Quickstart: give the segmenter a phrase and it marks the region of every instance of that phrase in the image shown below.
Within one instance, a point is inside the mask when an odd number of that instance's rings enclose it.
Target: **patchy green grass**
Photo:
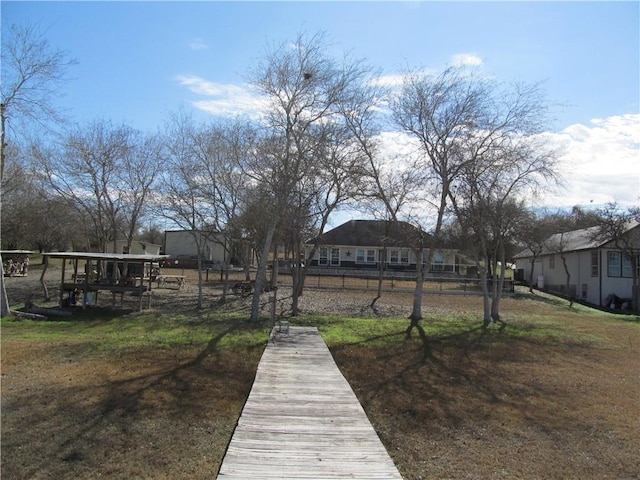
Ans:
[[[431,342],[455,336],[466,336],[470,338],[482,336],[487,340],[491,338],[504,342],[520,340],[532,342],[553,344],[606,346],[607,336],[598,333],[596,329],[585,329],[585,323],[594,322],[594,326],[601,322],[625,320],[636,325],[640,333],[640,323],[637,316],[623,317],[579,305],[570,308],[561,300],[545,302],[552,310],[533,315],[530,311],[526,314],[511,313],[504,318],[505,325],[493,324],[484,332],[477,314],[459,313],[428,315],[421,322],[425,332]],[[292,324],[316,326],[329,347],[352,345],[365,345],[369,347],[389,346],[406,342],[405,332],[410,322],[405,318],[372,318],[329,316],[305,316],[293,320]],[[540,297],[535,297],[526,301],[533,303]],[[412,336],[417,337],[415,330]]]
[[[92,350],[105,353],[126,349],[150,347],[162,349],[188,345],[196,347],[205,345],[215,339],[219,348],[230,348],[263,344],[268,340],[268,327],[264,324],[250,324],[237,316],[216,314],[178,313],[173,314],[135,313],[123,314],[113,314],[112,318],[93,315],[88,317],[77,315],[69,319],[39,321],[35,320],[18,320],[6,318],[1,321],[2,333],[5,338],[51,341],[61,340],[92,345]]]

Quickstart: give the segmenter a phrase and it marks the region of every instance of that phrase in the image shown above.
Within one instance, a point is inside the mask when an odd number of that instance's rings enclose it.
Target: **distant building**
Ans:
[[[309,241],[305,246],[308,255],[315,243],[319,246],[310,266],[329,269],[379,269],[381,262],[384,271],[415,271],[417,266],[416,247],[429,235],[407,222],[391,222],[380,220],[351,220]],[[457,273],[456,250],[442,248],[438,248],[434,253],[428,273]],[[427,249],[423,253],[422,263],[427,260]]]
[[[149,255],[159,255],[162,247],[163,246],[152,243],[134,240],[131,243],[130,247],[127,247],[127,240],[117,240],[115,246],[116,251],[110,251],[106,253],[126,254]],[[108,246],[112,250],[114,245],[110,243]]]
[[[163,250],[165,254],[170,256],[172,261],[176,261],[183,266],[195,267],[197,262],[198,255],[197,240],[202,243],[202,261],[209,265],[223,265],[227,259],[227,253],[225,249],[225,244],[226,240],[223,234],[200,231],[176,230],[165,231]]]
[[[527,249],[513,256],[518,268],[523,270],[525,280],[529,279],[532,272],[535,286],[541,289],[560,293],[599,306],[610,306],[611,299],[615,296],[621,299],[631,299],[633,291],[633,273],[640,274],[640,262],[637,255],[635,265],[631,259],[618,249],[610,239],[600,239],[596,237],[597,228],[590,228],[553,235],[545,242],[546,246],[542,253],[534,257],[532,251]],[[635,238],[635,246],[640,252],[640,223],[635,223],[630,225],[625,234]],[[566,281],[567,277],[561,256],[565,257],[570,276],[570,282],[567,289]]]

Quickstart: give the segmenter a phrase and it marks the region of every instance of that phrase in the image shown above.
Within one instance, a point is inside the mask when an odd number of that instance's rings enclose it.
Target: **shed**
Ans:
[[[165,258],[165,255],[151,255],[75,252],[44,252],[45,265],[41,278],[45,296],[49,297],[45,279],[49,258],[62,259],[59,305],[78,301],[78,295],[81,299],[81,305],[84,309],[89,304],[97,304],[99,292],[105,291],[112,293],[112,307],[115,307],[116,294],[120,294],[121,302],[125,294],[139,295],[139,310],[142,310],[142,300],[144,295],[150,301],[149,295],[154,279],[154,264]],[[68,295],[67,301],[64,296]]]

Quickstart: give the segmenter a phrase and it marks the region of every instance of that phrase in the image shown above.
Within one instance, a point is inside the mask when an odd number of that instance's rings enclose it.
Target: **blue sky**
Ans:
[[[76,121],[83,122],[97,118],[107,118],[149,131],[161,127],[168,113],[183,105],[204,117],[209,114],[197,105],[241,104],[248,71],[262,56],[269,45],[293,39],[301,32],[326,32],[338,58],[345,50],[392,75],[407,66],[439,70],[461,59],[479,65],[484,72],[504,81],[544,82],[555,121],[548,126],[551,137],[571,149],[565,162],[571,190],[548,195],[546,203],[571,202],[582,204],[615,200],[638,204],[640,191],[640,111],[640,2],[303,2],[299,1],[279,2],[27,2],[1,1],[2,31],[10,24],[38,24],[53,47],[65,50],[79,63],[69,71],[72,78],[59,102]]]

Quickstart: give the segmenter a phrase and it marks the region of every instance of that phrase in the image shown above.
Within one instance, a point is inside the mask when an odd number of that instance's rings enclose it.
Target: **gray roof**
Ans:
[[[557,253],[561,251],[568,252],[596,249],[600,248],[611,242],[611,238],[598,237],[599,226],[588,228],[562,233],[554,234],[546,240],[542,252],[538,255],[547,255]],[[534,253],[528,248],[514,255],[513,259],[531,257]],[[629,224],[627,231],[640,227],[640,223],[633,222]]]
[[[319,245],[334,245],[360,247],[395,247],[414,248],[422,242],[424,244],[428,236],[424,231],[406,222],[402,222],[379,220],[351,220],[309,241],[310,244],[317,241]]]

